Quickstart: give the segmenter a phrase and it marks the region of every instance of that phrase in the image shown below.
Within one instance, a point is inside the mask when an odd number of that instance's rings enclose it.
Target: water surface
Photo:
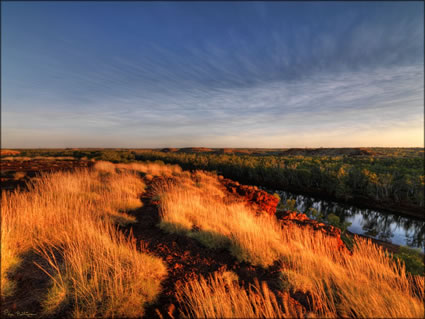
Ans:
[[[366,209],[339,203],[293,193],[285,191],[278,190],[274,191],[281,197],[282,202],[294,199],[296,203],[295,208],[301,212],[308,212],[310,208],[314,208],[325,216],[332,213],[338,216],[341,222],[349,222],[352,224],[347,229],[353,233],[364,235],[395,244],[407,246],[424,250],[425,246],[424,242],[425,238],[425,222],[415,218],[402,216],[389,212],[372,209]]]

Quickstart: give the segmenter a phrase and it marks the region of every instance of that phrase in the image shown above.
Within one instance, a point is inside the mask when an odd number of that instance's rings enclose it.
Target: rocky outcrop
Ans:
[[[255,186],[241,185],[237,182],[229,179],[224,178],[220,176],[219,180],[229,193],[241,196],[244,200],[252,205],[255,205],[258,211],[265,212],[270,215],[274,215],[276,212],[276,208],[279,202],[279,199],[272,195],[264,191],[259,189]]]
[[[305,214],[292,211],[279,211],[276,215],[282,226],[283,227],[287,226],[291,224],[295,224],[306,227],[310,227],[316,231],[320,231],[326,235],[332,237],[336,238],[337,242],[337,250],[346,250],[348,253],[348,250],[341,238],[341,230],[333,226],[322,223],[309,218]]]

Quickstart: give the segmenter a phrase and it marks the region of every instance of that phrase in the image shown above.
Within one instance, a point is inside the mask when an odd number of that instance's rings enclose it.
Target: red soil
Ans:
[[[4,160],[0,161],[0,168],[1,174],[0,181],[2,190],[12,190],[19,186],[21,187],[25,187],[25,183],[31,178],[36,176],[38,173],[60,171],[70,171],[79,168],[86,168],[91,167],[94,163],[90,161],[82,160],[47,160],[38,159],[34,160],[21,161],[17,160]],[[19,179],[20,180],[15,179],[15,173],[19,172],[25,173],[25,178]]]

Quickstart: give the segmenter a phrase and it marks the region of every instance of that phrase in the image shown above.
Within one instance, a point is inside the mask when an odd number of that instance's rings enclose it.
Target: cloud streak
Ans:
[[[207,22],[198,30],[188,32],[188,26],[198,23],[193,13],[184,6],[176,13],[175,21],[148,25],[157,36],[142,37],[144,30],[138,21],[145,11],[138,11],[125,22],[123,17],[114,20],[117,35],[106,40],[105,35],[88,29],[87,34],[72,34],[64,39],[59,31],[65,27],[59,23],[58,30],[43,35],[39,29],[29,31],[50,49],[40,46],[29,52],[24,41],[26,36],[16,25],[6,19],[5,28],[4,61],[8,61],[3,70],[2,144],[7,147],[50,146],[121,146],[134,147],[206,145],[219,146],[283,147],[300,143],[304,146],[327,146],[331,143],[348,147],[353,143],[383,145],[396,141],[399,146],[419,146],[423,141],[424,76],[423,71],[423,17],[412,9],[423,5],[397,8],[397,4],[376,9],[352,4],[350,12],[338,4],[317,6],[322,14],[314,15],[302,6],[269,3],[260,6],[261,10],[251,10],[251,5],[230,7],[245,13],[236,20],[224,14],[220,25],[216,23],[219,15],[209,13],[208,6],[194,5]],[[157,6],[155,11],[159,22],[166,11]],[[308,21],[301,24],[290,18],[292,14]],[[128,26],[139,26],[141,30],[129,32]],[[10,5],[5,9],[20,14],[19,10]],[[359,139],[347,138],[347,133],[357,135]],[[393,19],[396,8],[400,14],[397,20]],[[334,12],[326,19],[326,11]],[[146,4],[146,11],[155,6]],[[170,32],[171,27],[178,27],[177,31]],[[367,132],[375,138],[368,140]],[[397,134],[404,139],[393,139]],[[208,4],[214,9],[217,4]],[[89,10],[88,16],[95,14]]]

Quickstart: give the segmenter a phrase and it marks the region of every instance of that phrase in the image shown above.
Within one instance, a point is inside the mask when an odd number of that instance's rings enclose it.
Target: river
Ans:
[[[371,209],[366,209],[330,201],[279,190],[275,190],[280,195],[282,203],[288,200],[295,200],[296,204],[296,209],[301,212],[308,212],[310,208],[314,208],[325,216],[332,213],[338,216],[341,222],[349,222],[352,224],[347,229],[353,233],[364,235],[395,244],[415,248],[419,248],[423,251],[425,247],[424,241],[425,239],[425,222],[421,220],[411,217],[407,217],[388,212]]]

